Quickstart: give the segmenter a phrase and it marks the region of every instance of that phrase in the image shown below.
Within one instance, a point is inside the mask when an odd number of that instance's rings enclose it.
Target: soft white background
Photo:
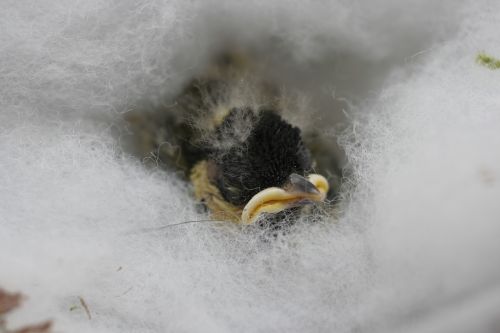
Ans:
[[[0,286],[29,295],[24,308],[10,317],[13,325],[53,318],[58,332],[304,332],[498,332],[500,328],[500,104],[500,73],[475,64],[475,57],[480,50],[500,57],[499,1],[246,1],[106,1],[2,0],[0,14]],[[254,46],[278,65],[274,74],[309,95],[320,119],[337,119],[345,109],[344,125],[349,127],[340,137],[351,172],[341,218],[312,225],[299,225],[291,235],[263,244],[255,233],[242,231],[230,225],[202,223],[143,233],[139,229],[206,217],[196,213],[186,185],[167,172],[145,168],[138,159],[128,154],[121,114],[144,102],[155,104],[161,96],[170,96],[207,62],[209,53],[227,39]],[[86,300],[93,318],[88,320],[81,306],[70,312],[80,296]]]

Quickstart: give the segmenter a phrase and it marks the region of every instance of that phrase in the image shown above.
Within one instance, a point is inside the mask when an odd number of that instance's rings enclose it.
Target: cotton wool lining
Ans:
[[[91,0],[66,3],[50,0],[4,2],[0,16],[0,287],[13,291],[21,291],[30,298],[22,309],[8,317],[12,327],[53,318],[56,331],[91,332],[235,332],[285,331],[290,332],[457,332],[498,330],[500,269],[494,262],[500,250],[499,166],[500,124],[499,74],[474,62],[480,51],[500,57],[498,1],[327,1],[154,1],[109,1]],[[236,41],[252,48],[270,64],[268,75],[302,96],[286,116],[295,125],[316,126],[345,152],[346,177],[339,218],[322,217],[315,224],[300,220],[290,233],[264,243],[258,231],[243,230],[229,223],[194,223],[152,232],[137,231],[190,220],[207,219],[197,211],[188,186],[171,171],[147,167],[127,149],[128,134],[123,123],[123,113],[147,105],[157,106],[174,97],[184,84],[209,63],[211,55],[223,46]],[[92,316],[91,321],[78,301],[82,296]]]

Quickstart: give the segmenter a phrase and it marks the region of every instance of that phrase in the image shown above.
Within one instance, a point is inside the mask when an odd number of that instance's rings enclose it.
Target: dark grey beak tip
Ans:
[[[288,183],[285,187],[286,190],[290,192],[295,192],[311,194],[320,194],[320,191],[310,182],[305,178],[304,177],[294,173],[292,173],[289,177],[289,181]]]

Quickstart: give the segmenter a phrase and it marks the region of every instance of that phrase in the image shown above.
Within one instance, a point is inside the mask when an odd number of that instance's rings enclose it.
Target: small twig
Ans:
[[[52,322],[48,321],[43,323],[34,325],[27,326],[20,329],[18,329],[14,331],[11,332],[13,333],[49,333],[51,329],[52,325]]]
[[[80,303],[84,309],[87,315],[89,320],[91,320],[91,314],[87,305],[84,299],[80,296],[79,297]]]

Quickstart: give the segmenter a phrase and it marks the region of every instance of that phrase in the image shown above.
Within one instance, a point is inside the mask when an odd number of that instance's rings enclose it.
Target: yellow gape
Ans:
[[[295,186],[286,186],[283,188],[273,187],[265,189],[255,194],[247,204],[243,207],[238,207],[229,203],[224,199],[215,185],[211,183],[208,174],[208,163],[205,161],[200,161],[192,170],[190,177],[192,183],[194,187],[195,197],[206,205],[210,210],[213,218],[233,221],[237,223],[248,224],[253,224],[262,213],[269,213],[274,214],[282,211],[288,208],[300,206],[307,203],[320,202],[324,201],[329,189],[328,181],[322,176],[317,174],[312,174],[306,179],[296,175],[296,179],[303,184],[307,184],[307,191],[303,185],[300,190]]]
[[[315,187],[317,191],[308,191],[308,192],[289,190],[276,187],[268,188],[257,193],[246,205],[243,210],[241,217],[241,222],[244,224],[252,224],[258,217],[261,213],[277,213],[289,208],[304,204],[304,201],[315,202],[321,202],[324,200],[329,189],[329,185],[327,181],[322,175],[312,174],[308,178],[309,182]]]

